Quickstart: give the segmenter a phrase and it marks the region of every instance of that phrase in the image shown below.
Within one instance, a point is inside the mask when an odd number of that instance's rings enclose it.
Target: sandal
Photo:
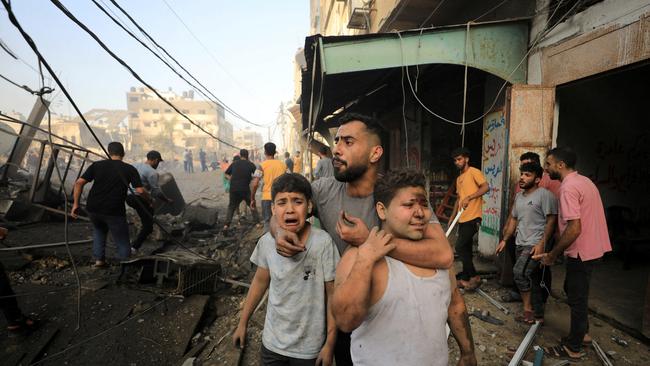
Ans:
[[[524,311],[522,314],[515,316],[515,321],[530,325],[535,324],[535,319],[532,311]]]
[[[38,328],[38,321],[29,317],[23,315],[21,318],[7,325],[7,329],[9,337],[14,336],[25,335],[30,333],[34,330]]]
[[[104,261],[96,261],[92,266],[93,269],[103,269],[108,267],[108,264]]]
[[[585,341],[583,337],[583,340],[582,345],[586,347],[590,347],[592,344],[592,339],[586,340]],[[568,336],[564,336],[566,337],[561,337],[561,343],[564,344],[568,343]]]
[[[584,352],[579,352],[580,356],[576,357],[571,356],[567,351],[563,345],[559,345],[557,346],[547,347],[543,347],[544,353],[550,357],[560,359],[565,359],[571,361],[579,361],[587,354]]]

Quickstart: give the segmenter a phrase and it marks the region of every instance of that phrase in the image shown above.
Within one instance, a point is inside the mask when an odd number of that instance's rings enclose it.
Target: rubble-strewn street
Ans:
[[[177,279],[170,276],[159,288],[153,280],[148,283],[136,283],[133,275],[120,283],[116,283],[120,270],[116,262],[107,270],[91,269],[90,264],[89,243],[72,247],[82,284],[80,329],[76,330],[76,287],[71,264],[63,248],[34,251],[13,259],[10,275],[15,291],[20,295],[19,302],[25,310],[43,321],[43,326],[28,338],[2,338],[0,349],[3,365],[26,365],[38,360],[44,365],[77,365],[110,363],[124,365],[180,364],[189,358],[196,357],[195,365],[258,365],[265,306],[260,307],[250,322],[248,344],[242,353],[232,345],[231,334],[238,321],[239,311],[247,289],[235,282],[250,283],[252,268],[248,259],[261,232],[244,219],[242,225],[225,234],[220,232],[218,224],[212,228],[187,232],[182,243],[186,248],[168,242],[163,251],[170,252],[198,253],[202,257],[212,258],[220,267],[216,289],[204,295],[195,294],[185,297],[176,295]],[[520,311],[520,303],[503,303],[510,311],[508,316],[475,292],[466,292],[464,296],[469,312],[483,312],[503,321],[503,325],[490,324],[475,317],[470,318],[478,360],[480,365],[506,365],[529,328],[514,321],[513,315]],[[650,348],[602,319],[591,317],[590,333],[618,365],[642,365],[650,362]],[[188,202],[201,200],[204,205],[217,210],[220,216],[224,214],[226,199],[219,181],[219,172],[176,174],[177,182]],[[554,344],[568,329],[568,307],[560,300],[551,297],[547,310],[546,322],[537,335],[534,345]],[[37,227],[25,227],[12,231],[6,242],[8,246],[18,243],[35,243],[61,238],[62,226],[59,222]],[[487,279],[481,288],[498,301],[507,291],[496,284],[494,278]],[[74,223],[70,229],[70,241],[88,237],[89,229],[86,224]],[[156,250],[161,243],[149,241],[136,259]],[[454,341],[450,336],[450,365],[454,365],[459,353]],[[600,361],[591,349],[582,365],[600,365]],[[530,350],[526,359],[532,360],[534,351]],[[559,287],[555,283],[553,292],[560,294]],[[544,365],[554,365],[548,358]],[[236,280],[227,283],[221,279]]]

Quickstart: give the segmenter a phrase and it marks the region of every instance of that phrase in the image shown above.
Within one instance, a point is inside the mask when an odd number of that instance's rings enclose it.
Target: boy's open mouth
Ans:
[[[298,225],[299,224],[299,220],[296,218],[287,218],[284,220],[285,224],[285,225],[292,226]]]

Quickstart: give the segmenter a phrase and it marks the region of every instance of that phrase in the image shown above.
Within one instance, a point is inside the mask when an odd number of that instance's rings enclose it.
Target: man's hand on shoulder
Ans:
[[[359,218],[345,213],[345,211],[341,211],[336,227],[336,231],[342,240],[353,246],[358,246],[364,243],[369,236],[369,230],[365,223]]]
[[[279,227],[278,228],[275,235],[276,249],[277,253],[283,256],[287,257],[291,257],[301,252],[305,251],[304,243],[301,242],[297,234],[283,229]]]
[[[376,262],[385,256],[396,247],[396,244],[391,242],[393,236],[384,231],[374,227],[370,232],[366,241],[358,248],[358,255],[360,259],[364,259],[374,263]]]

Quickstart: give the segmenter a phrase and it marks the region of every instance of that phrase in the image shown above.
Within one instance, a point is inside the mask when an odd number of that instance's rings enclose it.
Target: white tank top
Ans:
[[[370,308],[365,321],[351,333],[351,354],[354,365],[390,366],[401,365],[415,365],[448,366],[448,351],[446,325],[451,294],[448,270],[438,270],[433,277],[420,277],[415,275],[401,262],[389,257],[385,257],[388,267],[388,282],[384,293],[380,300]]]

